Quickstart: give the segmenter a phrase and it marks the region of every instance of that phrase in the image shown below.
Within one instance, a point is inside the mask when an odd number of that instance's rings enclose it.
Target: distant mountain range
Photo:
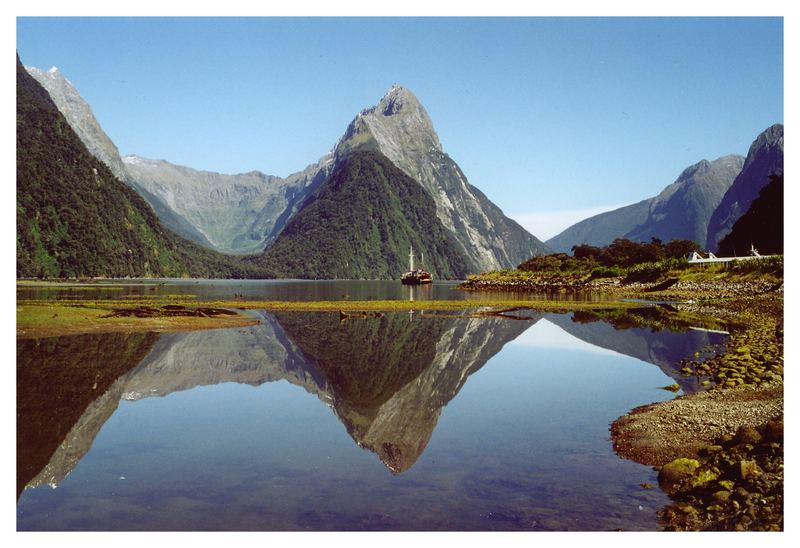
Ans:
[[[547,245],[557,251],[570,252],[573,245],[585,244],[603,247],[618,238],[649,242],[654,236],[665,242],[677,239],[693,240],[700,243],[705,241],[709,219],[735,178],[742,169],[744,158],[737,155],[728,155],[712,161],[703,160],[685,169],[676,180],[656,196],[619,209],[594,216],[579,222],[547,241]]]
[[[137,186],[154,197],[153,202],[162,203],[173,214],[187,221],[192,228],[203,235],[210,248],[227,253],[260,253],[280,232],[286,221],[297,210],[309,193],[323,181],[332,162],[327,157],[303,171],[284,179],[256,171],[234,175],[229,175],[197,170],[173,164],[163,160],[151,160],[132,155],[122,158],[129,179]]]
[[[447,240],[446,246],[454,245],[458,259],[428,256],[430,262],[439,261],[440,276],[452,277],[475,271],[512,267],[531,256],[548,252],[548,248],[514,221],[508,218],[476,188],[470,185],[460,168],[443,151],[428,114],[413,94],[403,86],[394,85],[375,106],[362,110],[351,123],[333,150],[303,170],[284,178],[255,171],[233,175],[214,173],[132,155],[122,158],[74,86],[55,69],[45,71],[28,67],[28,72],[43,85],[91,153],[107,165],[117,177],[139,193],[150,205],[167,228],[189,240],[221,252],[240,254],[262,252],[276,241],[289,221],[302,210],[335,169],[348,161],[353,152],[367,150],[381,154],[425,191],[433,205],[434,218],[429,222],[443,227]],[[394,256],[398,250],[391,244],[386,248],[369,246],[370,256],[330,257],[331,262],[369,264],[379,254]],[[397,277],[398,262],[391,258],[391,273],[382,266],[347,273],[340,271],[338,277]],[[353,226],[367,218],[376,220],[389,218],[406,225],[388,212],[364,211],[351,207],[346,210]],[[274,264],[274,271],[288,277],[310,277],[312,271],[286,268],[299,260],[287,258],[282,264]],[[330,276],[332,271],[314,272],[313,275]],[[307,240],[308,248],[314,247],[317,241]],[[277,249],[270,257],[280,255]]]
[[[573,225],[545,243],[554,250],[569,253],[574,245],[585,244],[604,247],[618,237],[647,242],[654,237],[666,242],[675,239],[692,240],[712,251],[716,251],[720,240],[729,232],[736,220],[744,214],[759,192],[769,181],[770,175],[783,173],[783,126],[777,123],[760,134],[752,144],[746,158],[736,155],[725,156],[711,162],[704,160],[685,169],[675,182],[665,188],[659,195],[618,209],[593,216]]]
[[[544,243],[531,235],[470,184],[456,163],[443,150],[428,113],[409,89],[395,84],[376,105],[359,112],[331,151],[301,171],[283,178],[256,171],[233,175],[214,173],[132,155],[123,158],[74,86],[57,70],[28,69],[25,75],[45,88],[46,104],[55,106],[94,162],[83,156],[76,164],[41,155],[31,159],[37,145],[30,142],[33,125],[19,121],[30,113],[18,103],[18,210],[26,213],[18,218],[18,276],[106,275],[111,276],[188,275],[326,278],[396,278],[406,266],[407,246],[414,244],[438,278],[460,278],[471,272],[514,267],[532,256],[557,251],[569,252],[574,244],[607,245],[618,237],[641,241],[690,239],[713,250],[774,174],[783,174],[783,126],[778,124],[763,132],[753,143],[746,159],[734,154],[692,165],[658,195],[581,221]],[[62,195],[91,204],[98,196],[79,196],[81,188],[95,188],[97,176],[125,183],[101,185],[113,190],[109,207],[76,205],[76,223],[64,223],[55,182],[69,185]],[[135,190],[134,207],[149,228],[109,236],[126,216],[117,209],[132,199],[125,187]],[[29,168],[39,171],[48,162],[48,192]],[[66,258],[72,251],[58,249],[77,239],[85,252]],[[252,254],[244,259],[207,252],[196,245],[229,254]],[[137,234],[150,244],[124,244]],[[120,249],[137,258],[119,256]]]

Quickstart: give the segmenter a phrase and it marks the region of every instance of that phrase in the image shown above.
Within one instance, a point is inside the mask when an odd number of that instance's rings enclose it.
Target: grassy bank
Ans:
[[[512,309],[525,309],[546,311],[597,310],[616,308],[631,308],[642,305],[628,302],[569,302],[508,300],[354,301],[201,301],[187,295],[174,295],[119,299],[21,300],[17,305],[17,337],[40,337],[84,333],[120,331],[182,331],[251,325],[257,322],[239,311],[248,310],[287,311],[326,311],[347,313],[405,311],[413,310],[450,311],[474,310],[476,314],[490,314]],[[211,315],[202,311],[225,310],[232,313]],[[184,308],[186,313],[174,314],[176,307]]]

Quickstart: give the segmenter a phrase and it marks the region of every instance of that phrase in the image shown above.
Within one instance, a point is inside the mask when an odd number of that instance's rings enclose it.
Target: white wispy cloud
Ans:
[[[527,348],[557,349],[574,350],[596,354],[615,355],[620,355],[611,350],[596,346],[586,342],[570,334],[551,322],[545,319],[541,319],[515,339],[508,344],[523,346]]]
[[[507,215],[519,223],[532,234],[543,241],[555,236],[570,226],[589,217],[622,207],[628,204],[616,204],[599,206],[588,208],[524,212]]]

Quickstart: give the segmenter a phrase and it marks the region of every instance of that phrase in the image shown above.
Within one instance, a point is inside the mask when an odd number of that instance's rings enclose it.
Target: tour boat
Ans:
[[[413,245],[410,249],[409,257],[410,261],[409,270],[401,275],[401,283],[408,285],[415,285],[432,283],[432,277],[430,273],[422,268],[414,269],[414,262]],[[422,259],[425,259],[423,254],[420,262],[422,263]]]

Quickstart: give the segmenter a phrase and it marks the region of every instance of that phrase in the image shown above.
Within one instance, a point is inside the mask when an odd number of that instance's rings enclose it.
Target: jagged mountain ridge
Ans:
[[[428,113],[410,90],[395,83],[375,106],[362,110],[350,124],[333,151],[338,161],[352,151],[366,148],[380,151],[398,167],[415,180],[433,197],[438,218],[453,237],[468,260],[470,269],[483,271],[511,267],[532,256],[549,252],[548,247],[507,216],[480,191],[470,184],[458,165],[443,151]]]
[[[654,237],[666,242],[678,239],[692,240],[702,245],[711,215],[743,166],[744,158],[738,155],[727,155],[712,161],[702,160],[683,171],[676,181],[667,187],[649,203],[648,217],[642,224],[626,234],[626,238],[636,241],[648,241]]]
[[[56,105],[71,127],[92,155],[105,164],[118,179],[132,187],[148,202],[166,228],[191,241],[209,248],[213,248],[210,242],[189,222],[157,197],[139,185],[129,176],[117,147],[104,131],[95,117],[90,106],[83,98],[71,82],[55,67],[46,71],[33,67],[26,66],[25,70],[46,89],[51,99]]]
[[[252,253],[262,251],[282,229],[283,225],[311,190],[324,179],[330,160],[325,157],[316,164],[285,179],[256,171],[233,175],[196,170],[161,160],[152,160],[129,154],[122,159],[131,179],[181,217],[185,219],[203,235],[214,249],[230,253]]]
[[[57,70],[45,71],[29,67],[29,72],[42,80],[73,127],[95,156],[108,165],[117,176],[137,191],[151,205],[167,228],[201,245],[228,253],[246,253],[260,251],[273,242],[288,221],[349,151],[366,147],[380,151],[430,193],[436,204],[436,214],[467,258],[470,271],[510,267],[531,256],[547,252],[547,247],[508,217],[481,192],[470,184],[458,166],[443,152],[429,115],[411,92],[401,86],[393,86],[376,106],[363,110],[350,125],[333,151],[302,171],[283,178],[255,172],[233,175],[204,172],[158,160],[151,160],[132,155],[123,159],[75,88]]]
[[[649,242],[653,236],[665,242],[677,239],[693,240],[702,246],[710,218],[725,193],[741,170],[745,158],[738,155],[727,155],[713,161],[703,160],[685,169],[676,180],[656,196],[612,211],[593,216],[571,226],[558,235],[545,242],[555,250],[569,253],[574,245],[585,244],[600,246],[609,245],[615,238],[625,238],[637,241]]]
[[[784,128],[782,124],[774,124],[758,135],[751,145],[741,171],[723,197],[710,219],[707,232],[706,248],[716,252],[719,243],[731,230],[734,224],[749,208],[760,192],[770,181],[770,175],[783,175]]]

